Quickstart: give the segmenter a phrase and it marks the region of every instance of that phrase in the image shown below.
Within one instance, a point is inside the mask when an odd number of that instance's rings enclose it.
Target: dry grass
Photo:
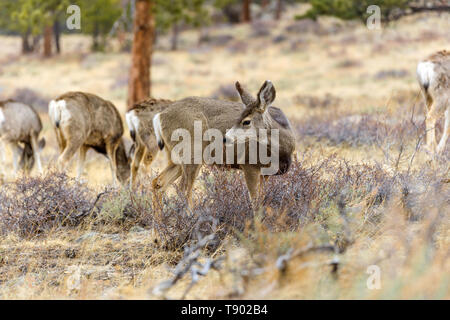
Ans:
[[[210,36],[215,40],[197,47],[197,33],[187,32],[181,35],[180,52],[167,52],[167,39],[163,38],[154,56],[153,92],[156,97],[176,99],[191,95],[231,97],[229,86],[239,79],[254,91],[269,77],[277,87],[277,105],[287,112],[297,133],[297,158],[287,175],[268,179],[257,209],[252,212],[241,173],[206,168],[196,184],[194,209],[190,213],[176,188],[163,198],[153,194],[143,178],[138,192],[110,189],[111,175],[105,157],[88,153],[86,182],[79,182],[50,168],[57,154],[56,141],[47,116],[43,113],[44,135],[48,143],[42,161],[50,167],[43,176],[13,177],[9,174],[10,162],[1,165],[5,173],[0,188],[0,298],[52,299],[56,298],[95,299],[183,297],[204,299],[217,298],[257,299],[314,298],[402,299],[433,298],[448,299],[450,259],[448,254],[450,222],[449,147],[443,156],[430,160],[423,148],[423,105],[415,78],[415,67],[418,60],[431,52],[448,47],[449,14],[410,16],[377,34],[360,25],[324,19],[317,25],[310,22],[299,24],[288,18],[277,24],[210,29]],[[43,101],[69,90],[86,90],[111,100],[124,112],[129,55],[115,50],[105,54],[88,54],[89,40],[82,35],[63,36],[63,55],[47,60],[34,56],[19,57],[20,38],[1,37],[0,94],[4,99],[19,94]],[[381,290],[369,290],[367,268],[375,264],[381,269]],[[157,158],[154,168],[160,168],[162,160]]]

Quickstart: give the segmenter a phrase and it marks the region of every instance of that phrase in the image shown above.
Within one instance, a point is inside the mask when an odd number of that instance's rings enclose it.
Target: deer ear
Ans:
[[[276,95],[276,91],[271,81],[270,80],[266,80],[264,84],[262,86],[258,94],[258,95],[259,108],[263,111],[264,111],[268,108],[267,107],[271,105],[275,99]]]
[[[256,101],[254,97],[247,91],[243,88],[239,82],[236,82],[235,86],[240,96],[242,101],[246,106]]]

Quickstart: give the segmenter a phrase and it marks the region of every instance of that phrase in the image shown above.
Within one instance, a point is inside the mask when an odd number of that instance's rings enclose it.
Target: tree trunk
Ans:
[[[283,6],[282,0],[277,0],[277,2],[275,10],[275,20],[280,20],[282,12]]]
[[[47,25],[44,29],[44,39],[43,56],[46,58],[51,57],[52,51],[52,27],[51,25]]]
[[[243,0],[242,13],[242,22],[250,22],[251,20],[251,15],[250,6],[251,0]]]
[[[61,53],[60,40],[60,26],[59,21],[56,20],[54,23],[53,28],[54,37],[56,49],[56,53],[59,54]]]
[[[28,54],[32,52],[32,47],[29,42],[29,32],[25,32],[27,33],[22,34],[21,39],[22,37],[22,54]]]
[[[94,23],[94,27],[92,35],[93,39],[92,50],[93,51],[95,52],[100,50],[99,37],[99,28],[98,23],[96,20]]]
[[[176,51],[178,47],[178,43],[179,27],[177,23],[174,23],[173,27],[172,28],[171,48],[172,51]]]
[[[151,13],[153,2],[152,0],[135,0],[135,6],[134,29],[132,52],[132,61],[130,73],[127,104],[129,109],[137,102],[149,97],[150,95],[150,76],[151,60],[154,25],[153,15]]]

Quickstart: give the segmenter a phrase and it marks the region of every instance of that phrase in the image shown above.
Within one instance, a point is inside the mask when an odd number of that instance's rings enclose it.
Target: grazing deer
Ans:
[[[418,80],[424,96],[427,108],[426,123],[427,144],[430,151],[438,153],[442,153],[445,149],[446,143],[450,133],[450,51],[443,50],[433,54],[419,63],[417,67],[417,72]],[[437,120],[444,116],[445,114],[445,121],[443,133],[439,144],[437,145],[435,134],[435,127]]]
[[[164,190],[173,182],[181,176],[182,180],[181,184],[191,208],[192,206],[191,194],[194,181],[199,172],[201,164],[195,164],[195,160],[187,164],[177,164],[172,157],[172,151],[177,143],[171,140],[172,135],[177,129],[182,128],[190,132],[191,136],[195,135],[195,121],[200,121],[203,128],[212,128],[219,131],[222,135],[222,139],[227,142],[239,133],[239,129],[277,129],[279,133],[279,169],[276,174],[286,173],[291,163],[291,156],[295,147],[295,137],[288,120],[280,109],[271,106],[276,94],[274,86],[270,81],[266,81],[261,88],[256,98],[243,89],[237,81],[236,86],[244,105],[241,103],[194,97],[187,98],[173,103],[165,110],[155,115],[153,125],[158,144],[161,149],[165,149],[168,154],[168,166],[152,182],[153,188]],[[246,183],[252,203],[257,199],[260,183],[261,169],[266,166],[259,162],[251,164],[247,159],[240,165],[234,158],[231,168],[238,168],[243,170]],[[205,149],[205,144],[201,143],[201,148],[202,156]],[[270,141],[265,147],[269,148]]]
[[[155,158],[159,150],[154,133],[152,120],[153,120],[154,115],[168,107],[172,102],[168,100],[158,99],[148,99],[135,104],[126,114],[126,120],[130,133],[130,135],[134,142],[132,155],[130,182],[130,189],[134,186],[136,182],[137,174],[142,161],[146,167],[149,167]]]
[[[10,146],[13,154],[13,163],[14,173],[21,169],[29,173],[36,161],[39,172],[42,173],[42,167],[40,157],[40,151],[45,147],[45,139],[38,140],[42,127],[41,119],[38,114],[31,106],[11,100],[0,102],[0,139]],[[3,153],[2,160],[6,160]],[[19,145],[23,143],[23,148]]]
[[[129,158],[122,137],[124,131],[122,121],[119,112],[112,103],[92,94],[81,92],[68,92],[51,101],[49,105],[49,116],[54,127],[60,151],[60,155],[57,162],[60,169],[65,169],[68,163],[77,151],[79,151],[79,155],[77,175],[79,179],[83,172],[86,155],[87,151],[91,148],[109,158],[114,185],[117,179],[120,183],[126,183],[129,176]]]

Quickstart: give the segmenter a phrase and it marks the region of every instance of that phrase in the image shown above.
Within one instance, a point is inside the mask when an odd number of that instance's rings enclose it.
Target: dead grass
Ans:
[[[415,79],[415,67],[418,60],[431,52],[448,47],[448,14],[409,16],[379,33],[371,32],[359,24],[338,23],[332,19],[321,19],[318,24],[309,22],[298,25],[288,17],[278,24],[211,28],[210,36],[216,40],[197,45],[198,33],[183,32],[180,52],[167,52],[167,39],[162,38],[154,57],[153,92],[156,97],[176,99],[191,95],[231,97],[229,85],[239,80],[255,92],[263,81],[270,78],[277,87],[277,105],[287,113],[297,133],[297,159],[286,176],[268,178],[257,209],[252,212],[241,173],[212,168],[205,169],[196,184],[194,208],[191,213],[175,187],[164,197],[153,194],[141,173],[142,184],[137,192],[110,189],[111,177],[106,159],[93,153],[88,154],[86,182],[77,181],[51,170],[57,151],[57,145],[47,116],[42,114],[46,143],[42,161],[50,167],[43,176],[13,178],[9,173],[10,161],[2,165],[5,180],[0,187],[0,297],[4,299],[99,299],[162,298],[311,299],[391,299],[449,299],[449,218],[449,150],[441,157],[430,160],[423,148],[423,106]],[[37,56],[19,57],[20,38],[2,37],[0,96],[8,99],[20,88],[30,88],[42,98],[48,99],[69,90],[83,90],[98,94],[114,102],[123,113],[125,109],[127,63],[129,55],[115,50],[102,54],[89,54],[89,40],[82,35],[63,36],[63,55],[45,61]],[[369,290],[367,267],[377,265],[381,271],[381,290]],[[160,168],[162,161],[159,157],[153,167]]]

